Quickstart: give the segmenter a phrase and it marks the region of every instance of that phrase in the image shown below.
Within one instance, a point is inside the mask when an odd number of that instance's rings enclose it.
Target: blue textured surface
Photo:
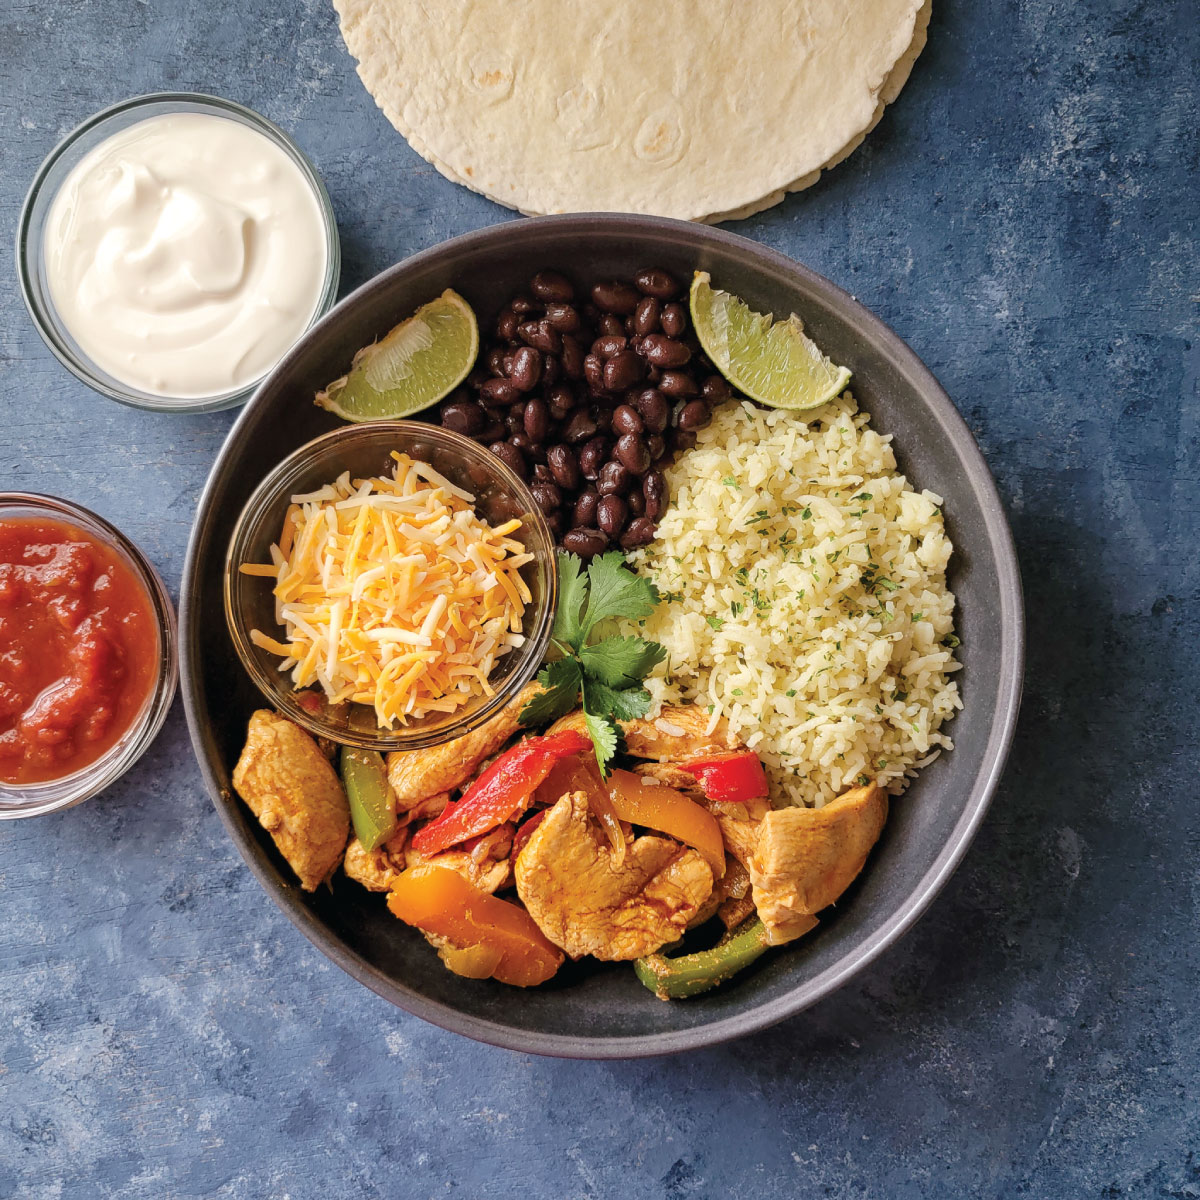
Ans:
[[[1194,4],[937,0],[927,48],[902,96],[864,146],[813,189],[738,227],[848,287],[913,345],[957,400],[993,466],[1010,509],[1025,571],[1031,640],[1026,705],[1010,768],[987,824],[959,874],[913,934],[837,997],[761,1037],[677,1059],[606,1065],[539,1060],[475,1045],[405,1017],[331,967],[278,913],[237,857],[199,783],[179,709],[138,769],[102,798],[60,816],[0,825],[0,1197],[373,1197],[377,1196],[710,1197],[1200,1196],[1196,749],[1200,353],[1195,312],[1200,40]],[[292,131],[327,180],[342,228],[346,289],[408,253],[511,214],[443,180],[396,136],[358,84],[326,0],[15,2],[0,7],[0,381],[4,419],[0,484],[62,493],[94,507],[140,541],[175,589],[199,487],[232,418],[144,416],[95,397],[44,350],[19,301],[9,245],[25,183],[56,139],[97,108],[137,92],[181,87],[245,101]]]

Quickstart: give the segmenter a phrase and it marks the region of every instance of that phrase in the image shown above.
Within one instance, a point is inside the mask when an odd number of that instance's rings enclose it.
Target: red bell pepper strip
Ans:
[[[698,778],[708,799],[721,802],[741,802],[767,796],[769,792],[768,781],[757,754],[749,749],[711,755],[681,763],[682,769]]]
[[[592,749],[590,739],[577,731],[566,730],[548,737],[530,737],[519,742],[498,758],[467,790],[458,802],[449,804],[441,815],[421,829],[412,839],[412,846],[420,854],[426,856],[437,853],[508,821],[525,809],[537,788],[560,758]]]

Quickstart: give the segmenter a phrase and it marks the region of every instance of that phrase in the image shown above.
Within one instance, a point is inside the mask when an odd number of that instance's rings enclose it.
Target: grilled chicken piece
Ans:
[[[366,850],[356,836],[352,836],[346,848],[342,866],[346,876],[373,892],[390,892],[391,882],[405,869],[406,861],[404,847],[407,836],[407,829],[401,829],[386,842],[371,851]]]
[[[311,736],[295,724],[268,710],[258,710],[250,717],[247,740],[233,772],[233,786],[269,834],[297,876],[303,889],[310,892],[330,876],[342,859],[350,828],[349,806],[338,776]]]
[[[451,796],[450,792],[446,791],[437,793],[425,799],[415,802],[412,807],[398,813],[398,824],[403,827],[418,821],[432,820],[441,814],[450,802]]]
[[[424,856],[409,847],[406,853],[407,866],[430,865],[445,867],[456,871],[481,891],[493,894],[508,884],[511,877],[510,851],[515,830],[513,824],[505,824],[475,839],[471,849],[460,848],[443,851],[430,856]]]
[[[726,721],[722,717],[710,735],[706,732],[710,719],[709,713],[695,703],[681,706],[664,706],[656,717],[635,719],[621,724],[629,754],[637,758],[656,760],[664,765],[664,773],[654,775],[658,780],[685,791],[684,784],[668,782],[668,778],[685,775],[691,786],[695,789],[696,779],[670,765],[675,762],[740,748],[741,744],[729,731]],[[586,734],[583,710],[575,710],[555,722],[547,731],[548,735],[569,729]]]
[[[710,735],[707,730],[711,718],[704,708],[694,704],[679,706],[664,706],[656,717],[636,719],[622,725],[628,751],[633,757],[663,761],[681,761],[740,748],[741,743],[730,731],[724,718],[720,719]]]
[[[790,808],[769,812],[761,822],[757,844],[748,864],[755,903],[773,945],[791,940],[815,925],[812,915],[832,904],[858,875],[883,828],[888,810],[887,796],[876,784],[850,790],[819,809]]]
[[[515,874],[519,896],[544,935],[574,958],[589,954],[606,961],[628,960],[651,954],[680,936],[711,894],[714,882],[710,867],[696,851],[659,836],[634,838],[627,846],[622,866],[617,867],[607,837],[590,817],[584,792],[567,793],[549,810],[517,857]]]
[[[436,793],[453,790],[470,778],[479,764],[498,750],[519,727],[519,714],[524,705],[542,690],[537,683],[531,683],[507,706],[477,729],[446,744],[415,750],[387,754],[388,779],[398,803],[398,811],[403,811]]]
[[[702,785],[696,776],[684,770],[674,762],[652,762],[636,763],[632,769],[634,773],[652,782],[675,789],[694,799],[702,800],[704,795]]]

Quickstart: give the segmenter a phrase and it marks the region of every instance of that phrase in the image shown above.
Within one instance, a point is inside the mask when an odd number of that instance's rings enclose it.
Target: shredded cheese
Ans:
[[[452,712],[491,690],[488,680],[499,657],[523,643],[522,619],[531,594],[519,570],[534,558],[512,535],[521,525],[515,519],[493,528],[474,513],[473,496],[407,455],[393,452],[394,476],[352,481],[348,472],[316,492],[293,496],[269,564],[245,564],[243,573],[275,579],[276,617],[288,632],[284,641],[252,629],[251,641],[281,658],[280,671],[289,671],[296,689],[320,686],[329,702],[371,705],[381,726],[388,728],[438,712]]]

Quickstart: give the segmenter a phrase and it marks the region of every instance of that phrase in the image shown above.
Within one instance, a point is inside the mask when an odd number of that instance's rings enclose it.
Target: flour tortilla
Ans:
[[[900,90],[924,44],[931,0],[662,0],[426,0],[334,0],[347,46],[358,60],[360,77],[392,124],[445,176],[521,212],[628,211],[710,221],[746,217],[809,185],[858,146]]]

